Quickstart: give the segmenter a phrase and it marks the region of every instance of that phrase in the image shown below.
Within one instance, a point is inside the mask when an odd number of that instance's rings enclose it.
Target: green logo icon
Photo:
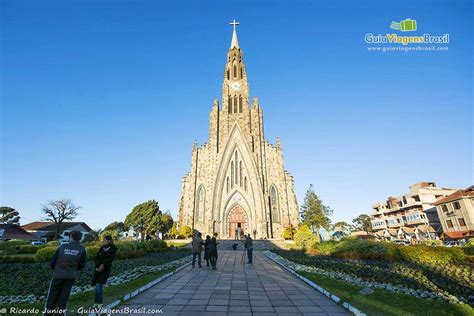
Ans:
[[[416,20],[410,19],[405,19],[400,22],[396,22],[392,21],[390,27],[390,28],[404,32],[409,31],[416,31],[417,27],[417,23]]]

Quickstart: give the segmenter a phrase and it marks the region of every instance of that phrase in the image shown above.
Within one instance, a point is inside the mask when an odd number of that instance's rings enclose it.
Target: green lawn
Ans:
[[[358,293],[362,287],[349,284],[345,282],[322,275],[318,274],[302,272],[298,272],[327,290],[340,297],[342,301],[347,302],[356,307],[368,315],[404,315],[408,316],[433,315],[439,316],[444,315],[474,315],[474,309],[466,304],[452,304],[441,302],[426,300],[402,294],[392,292],[380,289],[375,289],[373,294],[367,295],[362,295]]]
[[[147,274],[141,277],[126,283],[114,286],[108,286],[104,287],[104,306],[118,299],[122,298],[127,294],[171,271],[176,269],[169,269],[161,271]],[[87,291],[89,292],[80,293],[70,297],[68,305],[68,315],[75,315],[75,311],[80,307],[91,307],[94,303],[94,291]],[[44,307],[44,301],[39,303],[26,305],[18,305],[18,307],[25,308],[37,308],[41,311]],[[7,313],[1,315],[19,315],[17,314],[9,314],[9,306],[2,305],[0,308],[7,308]]]

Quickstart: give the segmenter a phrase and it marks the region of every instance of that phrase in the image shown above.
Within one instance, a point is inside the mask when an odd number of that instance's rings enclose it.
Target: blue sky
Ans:
[[[361,213],[369,213],[372,203],[407,192],[409,185],[421,181],[435,181],[442,187],[464,188],[473,183],[472,170],[472,4],[468,1],[330,1],[324,2],[282,1],[278,2],[168,1],[37,1],[5,0],[0,3],[2,40],[1,75],[1,204],[19,209],[24,223],[41,218],[40,205],[48,200],[69,198],[82,207],[78,217],[97,229],[115,220],[123,220],[134,205],[149,199],[157,199],[162,209],[176,215],[182,178],[190,167],[192,142],[196,138],[200,145],[207,141],[209,114],[214,98],[220,98],[225,60],[231,37],[230,21],[235,18],[239,21],[238,34],[249,78],[251,96],[258,96],[264,112],[266,138],[273,143],[280,136],[283,145],[286,168],[293,174],[299,205],[309,184],[314,184],[317,193],[334,211],[333,220],[351,220]],[[449,52],[369,52],[363,36],[367,33],[401,33],[389,29],[390,21],[417,19],[419,33],[450,34]]]

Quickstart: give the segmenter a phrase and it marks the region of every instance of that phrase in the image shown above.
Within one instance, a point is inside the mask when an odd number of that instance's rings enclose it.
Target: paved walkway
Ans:
[[[252,265],[242,263],[242,251],[220,251],[217,270],[211,270],[204,265],[202,269],[188,267],[127,302],[126,306],[132,308],[139,308],[162,309],[162,315],[349,315],[347,311],[285,270],[258,251],[254,252],[254,261]]]

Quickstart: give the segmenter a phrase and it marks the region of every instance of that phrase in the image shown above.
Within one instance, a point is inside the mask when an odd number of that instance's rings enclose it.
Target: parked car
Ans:
[[[34,245],[43,245],[46,243],[43,241],[32,241],[31,244]]]

